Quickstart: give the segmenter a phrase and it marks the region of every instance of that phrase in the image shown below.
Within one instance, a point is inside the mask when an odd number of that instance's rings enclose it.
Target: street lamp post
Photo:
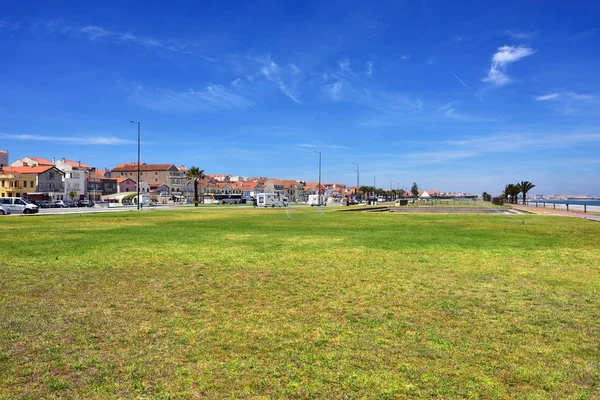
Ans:
[[[375,189],[376,187],[376,178],[374,174],[373,176],[373,185]]]
[[[321,151],[316,151],[314,152],[319,154],[319,167],[318,186],[318,196],[319,202],[318,204],[320,207],[321,203],[321,167],[322,155]]]
[[[140,122],[131,120],[128,122],[133,123],[137,123],[138,128],[137,153],[137,185],[136,183],[137,189],[137,209],[140,210],[141,203],[140,198],[140,128]]]
[[[357,181],[357,186],[355,195],[358,195],[359,187],[360,187],[359,180],[359,165],[358,163],[354,163],[352,164],[356,165]]]

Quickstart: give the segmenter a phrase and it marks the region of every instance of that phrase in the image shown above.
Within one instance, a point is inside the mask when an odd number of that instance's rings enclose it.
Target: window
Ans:
[[[34,181],[30,181],[30,187],[33,188],[34,188]]]
[[[27,181],[24,181],[23,183],[23,187],[26,188],[27,186]]]

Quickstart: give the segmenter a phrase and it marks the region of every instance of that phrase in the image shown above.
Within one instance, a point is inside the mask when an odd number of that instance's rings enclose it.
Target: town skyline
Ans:
[[[64,157],[107,168],[137,159],[137,127],[128,121],[140,121],[142,158],[144,162],[196,166],[209,172],[317,180],[319,156],[314,151],[322,152],[322,179],[356,185],[356,162],[360,165],[361,181],[370,182],[374,175],[380,188],[417,182],[420,186],[459,192],[500,193],[508,182],[533,181],[539,193],[577,193],[600,197],[600,131],[600,79],[595,72],[600,62],[597,52],[599,7],[593,2],[548,3],[544,4],[511,1],[496,5],[478,2],[382,2],[373,7],[360,2],[283,4],[267,2],[188,3],[167,7],[134,1],[90,3],[83,8],[68,0],[59,9],[46,2],[32,6],[11,0],[0,13],[0,51],[8,56],[0,67],[0,149],[9,150],[13,159],[29,156]]]

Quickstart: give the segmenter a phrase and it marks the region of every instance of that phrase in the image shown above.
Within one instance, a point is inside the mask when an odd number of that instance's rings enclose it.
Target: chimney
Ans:
[[[55,163],[55,159],[53,156],[52,161],[53,166]]]

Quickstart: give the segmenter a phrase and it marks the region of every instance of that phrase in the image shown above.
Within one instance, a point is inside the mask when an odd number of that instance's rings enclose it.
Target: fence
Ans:
[[[578,203],[569,203],[568,201],[564,203],[560,202],[547,201],[531,200],[527,200],[527,205],[534,206],[537,208],[549,208],[561,210],[572,211],[576,211],[586,213],[591,212],[600,213],[600,205],[596,204]]]

